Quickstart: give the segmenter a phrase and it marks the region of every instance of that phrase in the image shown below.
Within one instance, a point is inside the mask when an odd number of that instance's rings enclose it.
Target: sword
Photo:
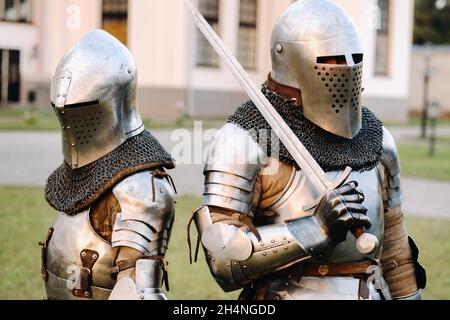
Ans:
[[[350,167],[346,167],[342,175],[336,181],[331,181],[326,174],[286,123],[256,85],[252,81],[245,70],[227,48],[223,42],[195,6],[189,0],[185,0],[185,5],[192,16],[195,24],[218,54],[242,88],[248,95],[252,101],[296,162],[303,171],[308,179],[319,194],[323,195],[330,190],[337,188],[344,183],[349,176],[352,170]],[[373,235],[365,232],[361,226],[355,226],[351,231],[353,235],[357,238],[356,245],[359,252],[363,254],[368,254],[373,252],[378,246],[378,239]],[[304,207],[305,212],[306,211],[315,207],[319,201],[321,196],[310,205]]]

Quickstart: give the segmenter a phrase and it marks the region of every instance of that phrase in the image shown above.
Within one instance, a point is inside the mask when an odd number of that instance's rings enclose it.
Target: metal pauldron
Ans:
[[[311,257],[298,244],[288,230],[286,225],[281,224],[257,228],[263,241],[259,241],[255,235],[249,231],[245,232],[235,226],[222,223],[212,223],[211,214],[208,207],[204,206],[195,213],[195,223],[205,251],[206,258],[213,276],[224,291],[231,291],[239,289],[245,286],[264,275]]]
[[[267,157],[259,146],[244,129],[232,124],[226,124],[217,134],[213,145],[209,152],[206,164],[204,169],[205,183],[203,198],[205,205],[221,207],[244,213],[248,213],[251,208],[256,178],[258,170],[268,161]]]
[[[123,246],[133,248],[148,256],[155,255],[164,255],[167,249],[174,216],[174,191],[170,185],[165,179],[152,176],[152,172],[144,171],[129,177],[117,185],[112,191],[120,204],[121,212],[117,214],[112,236],[112,248]]]

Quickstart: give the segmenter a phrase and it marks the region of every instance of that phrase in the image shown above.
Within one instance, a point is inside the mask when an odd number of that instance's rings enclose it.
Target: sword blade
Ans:
[[[229,69],[234,77],[249,96],[262,115],[296,162],[319,194],[323,194],[328,190],[333,188],[333,182],[327,177],[325,173],[301,142],[274,108],[261,91],[253,82],[242,66],[226,47],[223,42],[195,6],[189,0],[185,0],[186,6],[193,17],[194,22],[205,37]]]

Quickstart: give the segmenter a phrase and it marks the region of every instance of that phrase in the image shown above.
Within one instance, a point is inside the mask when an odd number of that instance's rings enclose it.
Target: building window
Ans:
[[[252,70],[252,69],[256,69],[257,57],[256,58],[257,48],[257,4],[258,6],[257,0],[241,0],[240,3],[239,28],[238,47],[238,58],[244,68]]]
[[[15,22],[28,23],[32,21],[31,0],[0,0],[0,20],[2,21]]]
[[[102,28],[106,31],[111,34],[124,44],[126,45],[128,40],[128,0],[103,0],[102,15]]]
[[[390,0],[378,0],[379,14],[379,24],[377,29],[376,40],[375,70],[375,75],[388,75],[389,71],[389,51],[390,47],[389,45],[390,23]]]
[[[18,103],[20,100],[20,52],[16,50],[0,50],[0,102],[3,106],[9,103]]]
[[[201,32],[197,31],[197,66],[206,67],[218,67],[220,62],[218,55]],[[206,20],[217,33],[219,33],[219,0],[199,0],[198,6],[199,10],[202,14]]]

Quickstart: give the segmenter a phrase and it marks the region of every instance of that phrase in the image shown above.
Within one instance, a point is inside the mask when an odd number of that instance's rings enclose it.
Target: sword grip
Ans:
[[[359,252],[363,254],[370,254],[374,252],[378,247],[379,243],[378,239],[373,235],[369,233],[365,232],[364,228],[360,226],[355,226],[350,230],[357,240],[356,241],[356,246]]]

